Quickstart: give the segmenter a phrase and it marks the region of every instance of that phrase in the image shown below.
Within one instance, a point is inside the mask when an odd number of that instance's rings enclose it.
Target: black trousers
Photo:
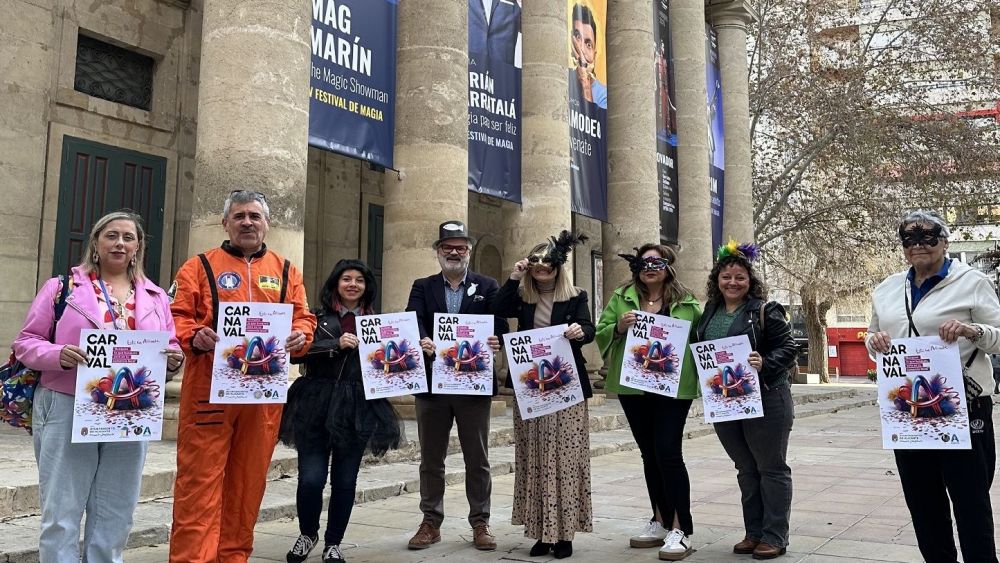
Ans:
[[[675,513],[681,530],[689,535],[694,532],[691,512],[690,481],[682,453],[682,444],[685,423],[693,400],[674,399],[650,393],[640,395],[620,395],[619,399],[642,457],[645,480],[653,512],[661,515],[663,526],[668,529],[672,528]]]
[[[954,511],[964,563],[997,563],[994,536],[994,523],[989,493],[995,471],[996,457],[991,397],[981,397],[970,403],[971,450],[895,450],[895,457],[906,502],[912,518],[920,551],[927,563],[957,563],[957,552],[953,537],[951,512]]]

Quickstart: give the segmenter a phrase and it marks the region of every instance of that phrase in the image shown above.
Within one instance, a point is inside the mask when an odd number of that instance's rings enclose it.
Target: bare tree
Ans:
[[[827,381],[825,314],[840,299],[864,300],[875,283],[903,265],[895,230],[900,215],[907,209],[970,206],[997,199],[997,164],[1000,160],[994,129],[984,130],[977,122],[961,116],[986,98],[998,99],[991,14],[987,3],[955,0],[755,0],[760,19],[750,31],[751,134],[754,151],[755,238],[763,248],[770,282],[800,296],[809,336],[810,369]]]

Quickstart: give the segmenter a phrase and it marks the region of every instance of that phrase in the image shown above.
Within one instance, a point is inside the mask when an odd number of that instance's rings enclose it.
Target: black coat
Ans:
[[[582,340],[570,340],[575,362],[575,367],[580,379],[584,397],[589,398],[593,395],[590,381],[586,368],[586,361],[582,353],[582,347],[595,339],[596,329],[591,319],[586,292],[581,290],[578,295],[567,301],[553,302],[550,326],[555,325],[576,323],[581,326],[584,336]],[[519,281],[509,279],[500,289],[494,302],[493,311],[497,316],[507,318],[518,318],[518,331],[533,329],[536,305],[525,303],[518,293]],[[511,378],[508,376],[505,386],[512,389]]]
[[[312,345],[304,356],[291,357],[291,364],[305,364],[306,369],[305,376],[338,379],[342,381],[362,381],[361,369],[358,348],[340,349],[339,340],[343,334],[338,313],[321,310],[316,310],[317,324]]]
[[[742,311],[733,322],[727,334],[728,337],[746,334],[749,338],[752,348],[762,356],[763,364],[759,374],[763,387],[767,389],[787,384],[789,371],[795,366],[797,359],[797,347],[792,336],[791,327],[785,316],[785,312],[782,306],[776,302],[767,302],[764,306],[763,319],[761,319],[761,306],[764,302],[759,299],[751,298]],[[696,328],[696,342],[705,341],[705,331],[710,320],[719,308],[724,306],[724,302],[712,301],[706,304],[704,312]]]
[[[421,338],[432,337],[434,326],[434,313],[448,313],[443,274],[439,272],[428,277],[418,279],[413,282],[406,309],[416,313]],[[460,314],[475,314],[488,315],[492,314],[492,305],[498,290],[498,283],[492,278],[468,270],[466,278],[466,288],[459,311]],[[494,335],[500,337],[508,331],[508,323],[504,318],[496,317]],[[431,389],[432,361],[425,356],[428,389]],[[497,394],[497,379],[494,371],[493,395]],[[471,296],[468,291],[472,284],[476,284],[475,291]]]

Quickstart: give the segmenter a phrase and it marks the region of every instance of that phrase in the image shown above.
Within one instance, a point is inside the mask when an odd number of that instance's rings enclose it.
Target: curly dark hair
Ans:
[[[722,269],[734,265],[742,266],[748,273],[750,280],[750,284],[748,294],[748,298],[766,299],[767,293],[767,289],[764,283],[757,275],[752,264],[746,257],[741,254],[735,254],[723,258],[715,263],[709,275],[706,287],[706,294],[709,302],[722,302],[724,298],[718,286],[718,279]]]
[[[321,291],[321,304],[324,311],[329,314],[335,313],[340,301],[338,290],[339,278],[348,270],[355,270],[361,273],[365,281],[365,289],[359,304],[365,315],[374,313],[372,308],[378,288],[374,274],[368,266],[362,261],[354,259],[342,259],[336,263],[330,275],[326,281]]]

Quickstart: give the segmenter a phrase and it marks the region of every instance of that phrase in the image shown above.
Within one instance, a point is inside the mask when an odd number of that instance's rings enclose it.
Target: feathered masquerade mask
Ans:
[[[628,262],[630,270],[634,275],[644,271],[657,271],[664,270],[670,265],[670,261],[665,258],[657,256],[651,256],[645,258],[638,256],[638,247],[633,247],[637,254],[619,254],[618,256],[622,258]]]
[[[741,256],[751,263],[760,258],[760,249],[755,243],[747,243],[739,244],[734,239],[730,239],[728,243],[719,247],[716,253],[716,260],[718,261],[731,256]]]
[[[562,265],[567,262],[569,254],[576,245],[584,243],[588,240],[587,236],[583,234],[573,235],[569,230],[563,230],[558,237],[551,237],[548,243],[537,245],[532,251],[527,258],[531,266],[542,264],[550,265],[554,268]]]

